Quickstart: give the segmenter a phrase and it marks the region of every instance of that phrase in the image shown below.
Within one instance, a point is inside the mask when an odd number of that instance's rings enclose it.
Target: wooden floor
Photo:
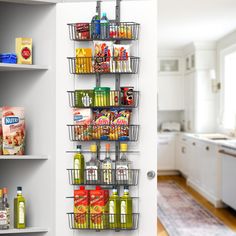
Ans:
[[[185,190],[192,195],[192,197],[205,207],[217,217],[226,225],[234,231],[236,232],[236,212],[231,209],[227,208],[216,209],[214,206],[203,197],[195,191],[190,187],[186,185],[186,181],[183,177],[179,176],[159,176],[157,181],[165,181],[172,180],[179,184]],[[163,226],[159,220],[158,221],[157,223],[158,227],[158,236],[168,236],[168,234]]]

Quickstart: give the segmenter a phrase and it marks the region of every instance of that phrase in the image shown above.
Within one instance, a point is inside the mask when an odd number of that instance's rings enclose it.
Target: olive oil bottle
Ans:
[[[27,228],[26,227],[26,214],[25,199],[22,195],[22,187],[17,187],[17,195],[15,199],[14,200],[14,228],[21,229]]]
[[[121,228],[124,229],[131,229],[133,226],[132,211],[132,199],[129,194],[129,190],[128,186],[125,186],[124,189],[124,194],[121,198]]]
[[[81,150],[81,145],[77,145],[77,152],[74,156],[74,184],[83,184],[84,182],[84,165],[85,165],[83,153],[82,155]]]
[[[109,222],[110,228],[115,229],[119,229],[120,227],[120,198],[118,194],[117,189],[114,185],[113,187],[112,194],[109,199]]]

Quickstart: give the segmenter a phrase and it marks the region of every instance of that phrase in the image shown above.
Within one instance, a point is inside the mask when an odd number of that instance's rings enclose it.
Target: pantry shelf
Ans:
[[[39,233],[48,232],[48,229],[39,227],[28,227],[24,229],[14,229],[2,230],[0,231],[0,235],[16,234],[20,234],[33,233]]]
[[[126,214],[122,214],[118,215],[105,213],[101,214],[87,214],[71,213],[67,213],[68,217],[69,225],[70,229],[83,230],[93,230],[97,231],[108,230],[120,231],[127,230],[135,230],[138,228],[139,220],[139,213]],[[108,220],[112,218],[110,217],[114,218],[115,222],[114,224],[110,224]],[[95,223],[91,225],[91,223],[89,225],[89,222],[99,222],[103,222],[103,224]],[[88,220],[88,224],[84,223],[84,219]],[[126,223],[121,223],[121,222],[123,218]]]
[[[125,141],[135,142],[138,140],[139,132],[139,125],[67,125],[68,127],[70,141],[75,141],[112,141],[127,142]]]
[[[32,65],[14,64],[6,63],[0,63],[0,71],[27,71],[44,70],[48,70],[48,68],[46,66]]]
[[[46,155],[0,155],[0,160],[48,160],[48,156]]]
[[[110,41],[114,41],[118,40],[118,41],[122,40],[124,41],[137,40],[139,35],[140,24],[133,22],[125,22],[111,21],[108,26],[109,36],[108,38],[104,39],[99,36],[93,36],[91,32],[91,30],[93,26],[93,24],[89,23],[72,23],[68,24],[69,30],[69,36],[71,40],[76,41],[88,41],[99,40]]]
[[[85,75],[98,74],[137,74],[139,69],[139,63],[140,57],[131,56],[129,57],[122,58],[112,57],[67,57],[67,58],[69,62],[69,71],[71,74],[75,74],[79,75],[81,74]]]
[[[123,91],[115,90],[111,90],[108,95],[109,96],[104,96],[100,93],[95,96],[94,90],[78,90],[74,91],[68,91],[69,101],[69,103],[70,107],[75,108],[136,108],[138,105],[139,96],[139,92],[137,91],[129,91],[125,96]]]

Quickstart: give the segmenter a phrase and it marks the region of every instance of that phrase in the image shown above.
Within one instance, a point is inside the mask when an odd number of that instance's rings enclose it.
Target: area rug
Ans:
[[[206,209],[202,206],[196,201],[186,192],[174,182],[158,182],[158,217],[161,222],[170,236],[236,236],[236,234],[228,228],[219,220]]]

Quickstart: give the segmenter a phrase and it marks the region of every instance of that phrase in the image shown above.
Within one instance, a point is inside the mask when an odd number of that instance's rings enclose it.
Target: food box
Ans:
[[[95,190],[90,190],[90,228],[95,229],[104,229],[108,227],[109,221],[108,217],[109,207],[109,192],[110,191],[101,189],[102,188],[98,186],[97,185]]]
[[[78,107],[93,107],[94,105],[94,91],[92,90],[76,90],[75,93],[75,106]]]
[[[2,140],[3,142],[2,137],[2,109],[0,106],[0,155],[2,155]]]
[[[25,141],[25,125],[24,108],[20,107],[3,107],[2,110],[2,121],[3,143],[3,154],[6,155],[24,155]]]
[[[75,134],[76,140],[86,141],[91,140],[92,134],[92,129],[91,125],[92,119],[92,114],[91,109],[87,108],[74,108],[73,110],[73,114],[74,124],[79,126],[75,126]]]
[[[89,224],[89,191],[84,189],[86,188],[84,186],[80,186],[80,189],[76,190],[74,190],[74,220],[75,228],[88,228]]]
[[[17,60],[17,64],[32,64],[32,38],[16,38],[16,50]]]
[[[76,39],[83,40],[90,39],[90,30],[89,23],[77,23],[75,27],[76,27]]]
[[[76,48],[76,73],[91,73],[93,69],[92,66],[92,49],[90,48]]]

